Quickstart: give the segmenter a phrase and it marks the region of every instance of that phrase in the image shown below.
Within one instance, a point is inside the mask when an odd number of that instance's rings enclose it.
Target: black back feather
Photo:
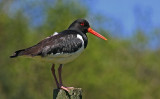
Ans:
[[[76,52],[81,46],[82,48],[82,42],[78,37],[77,39],[77,34],[81,35],[84,40],[84,48],[86,48],[88,40],[87,41],[87,37],[86,34],[77,32],[76,30],[66,30],[64,31],[63,31],[56,35],[51,35],[53,36],[48,37],[37,44],[33,46],[26,49],[19,50],[15,52],[11,57],[10,55],[10,58],[14,58],[15,57],[24,55],[31,56],[42,56],[42,57],[52,53],[52,54],[61,53],[69,53]]]

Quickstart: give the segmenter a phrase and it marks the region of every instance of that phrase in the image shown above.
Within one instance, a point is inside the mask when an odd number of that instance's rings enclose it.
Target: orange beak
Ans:
[[[89,32],[98,37],[104,40],[108,40],[107,39],[92,29],[90,28],[88,28],[88,32]]]

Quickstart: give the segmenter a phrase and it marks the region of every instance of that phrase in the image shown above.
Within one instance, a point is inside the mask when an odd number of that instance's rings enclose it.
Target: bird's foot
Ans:
[[[67,87],[61,86],[60,88],[68,92],[69,92],[70,89],[74,89],[74,87]]]

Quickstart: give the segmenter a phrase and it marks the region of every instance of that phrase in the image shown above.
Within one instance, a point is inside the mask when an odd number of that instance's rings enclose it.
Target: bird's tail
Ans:
[[[20,54],[26,49],[21,49],[23,50],[19,50],[15,52],[14,52],[12,56],[10,56],[10,58],[14,58],[23,54]]]

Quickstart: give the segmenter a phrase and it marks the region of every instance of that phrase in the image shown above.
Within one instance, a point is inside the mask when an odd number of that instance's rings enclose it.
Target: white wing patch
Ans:
[[[83,43],[84,45],[84,43],[83,39],[81,35],[77,34],[77,38],[79,38]]]
[[[51,35],[53,36],[59,34],[57,33],[59,32],[53,32],[55,33]]]
[[[51,36],[44,38],[47,39],[58,34],[58,32],[54,32]]]
[[[81,53],[84,49],[84,41],[81,35],[77,34],[77,38],[79,38],[82,42],[82,47],[77,51],[74,53]]]

